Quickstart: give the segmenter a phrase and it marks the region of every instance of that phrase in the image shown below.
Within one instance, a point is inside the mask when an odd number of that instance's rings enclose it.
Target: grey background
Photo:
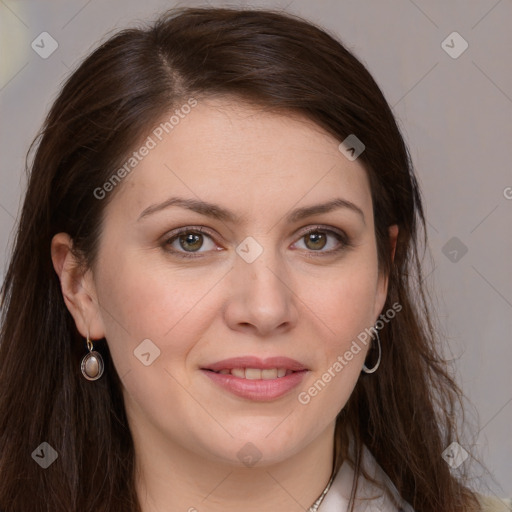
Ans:
[[[512,0],[388,0],[319,0],[273,1],[230,3],[211,1],[210,5],[264,6],[282,8],[316,22],[339,37],[367,66],[382,89],[397,118],[408,143],[424,194],[432,259],[425,261],[426,283],[434,290],[439,332],[446,339],[459,382],[477,412],[479,423],[473,427],[472,448],[493,476],[486,474],[478,461],[473,461],[476,487],[503,497],[512,496],[512,342],[512,292],[511,265],[512,175],[510,162],[512,154]],[[153,17],[158,12],[178,3],[154,0],[118,0],[105,2],[100,0],[26,1],[0,0],[0,149],[0,276],[2,280],[25,182],[24,156],[65,76],[110,31]],[[30,45],[45,30],[58,42],[58,48],[47,60],[40,57]],[[458,58],[451,58],[441,44],[455,30],[470,44]],[[460,48],[459,42],[448,39],[445,44]],[[206,5],[202,2],[182,2],[178,5]]]

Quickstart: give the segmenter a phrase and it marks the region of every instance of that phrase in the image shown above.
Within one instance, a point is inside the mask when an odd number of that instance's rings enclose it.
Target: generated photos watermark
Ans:
[[[302,391],[298,396],[298,400],[302,405],[306,405],[326,387],[329,382],[339,374],[362,349],[361,345],[366,346],[372,338],[372,335],[380,330],[402,310],[402,305],[396,302],[385,313],[380,315],[374,326],[366,329],[357,335],[357,339],[354,339],[349,349],[345,351],[343,355],[338,355],[337,359],[329,367],[306,391]]]
[[[101,200],[105,198],[109,192],[113,191],[117,185],[139,165],[139,164],[164,138],[168,134],[185,118],[198,103],[196,99],[192,97],[178,109],[175,109],[173,115],[166,121],[160,123],[147,138],[138,150],[134,151],[121,167],[115,171],[103,185],[94,189],[93,194],[96,199]]]

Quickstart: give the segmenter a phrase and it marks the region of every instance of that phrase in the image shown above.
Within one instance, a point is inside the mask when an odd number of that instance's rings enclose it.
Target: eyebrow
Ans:
[[[177,197],[172,197],[163,202],[150,206],[143,211],[137,220],[137,222],[148,216],[173,206],[176,206],[190,210],[206,216],[214,218],[225,222],[238,223],[243,219],[232,211],[218,205],[208,202],[200,200]],[[286,221],[290,223],[296,222],[308,217],[332,211],[336,209],[345,208],[357,213],[361,216],[365,225],[365,217],[362,209],[350,201],[340,198],[336,198],[327,202],[295,209],[286,215]]]

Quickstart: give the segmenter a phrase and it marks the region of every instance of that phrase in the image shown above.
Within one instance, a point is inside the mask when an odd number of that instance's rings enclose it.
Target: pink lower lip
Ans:
[[[258,401],[270,401],[278,398],[289,392],[301,383],[308,370],[298,371],[286,376],[269,380],[258,379],[254,380],[245,379],[234,376],[230,374],[222,374],[207,370],[200,370],[218,385],[237,396],[248,399]]]

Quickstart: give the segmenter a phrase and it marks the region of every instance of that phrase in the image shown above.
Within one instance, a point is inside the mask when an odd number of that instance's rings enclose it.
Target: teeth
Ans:
[[[272,380],[277,378],[281,378],[290,374],[294,372],[285,368],[262,369],[264,370],[253,368],[237,368],[235,369],[222,369],[217,373],[224,374],[230,374],[234,376],[239,378],[243,378],[249,380]]]
[[[261,378],[265,380],[276,379],[278,376],[278,369],[265,369],[261,371]]]
[[[256,369],[246,368],[245,371],[245,379],[250,380],[262,379],[262,372],[260,369]]]

